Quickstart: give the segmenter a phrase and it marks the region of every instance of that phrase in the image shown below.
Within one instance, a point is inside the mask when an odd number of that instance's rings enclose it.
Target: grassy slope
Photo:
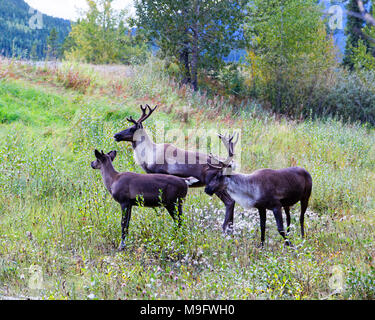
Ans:
[[[335,120],[295,122],[260,113],[252,104],[232,117],[232,111],[223,100],[193,94],[184,88],[178,89],[175,84],[160,73],[160,62],[154,61],[143,67],[96,67],[96,72],[87,66],[63,66],[57,70],[14,65],[2,60],[0,67],[0,122],[0,295],[69,299],[93,297],[108,299],[157,298],[203,298],[224,299],[283,298],[287,299],[342,298],[374,298],[375,266],[374,256],[375,131],[358,125],[345,125]],[[130,145],[115,143],[112,138],[114,133],[127,126],[125,116],[137,116],[139,103],[160,104],[160,109],[147,121],[148,129],[156,137],[160,137],[159,127],[162,123],[166,129],[182,129],[192,137],[199,133],[187,129],[204,126],[203,136],[210,129],[218,131],[234,127],[241,129],[241,171],[248,172],[261,167],[278,168],[293,165],[303,166],[312,173],[314,184],[309,214],[306,219],[307,239],[301,242],[298,221],[299,204],[294,209],[292,235],[296,250],[285,249],[277,232],[273,215],[269,214],[267,224],[266,249],[259,250],[259,224],[256,212],[236,206],[235,229],[232,236],[225,236],[220,232],[224,214],[223,206],[217,198],[210,198],[200,189],[190,190],[185,206],[185,226],[177,233],[172,221],[165,211],[140,208],[135,209],[132,217],[127,251],[120,253],[116,251],[120,236],[120,208],[105,191],[99,173],[89,167],[94,148],[119,151],[115,164],[117,169],[142,172],[134,162]],[[345,291],[333,295],[332,272],[339,278],[341,269]],[[43,276],[42,289],[34,289],[30,282],[40,269]]]

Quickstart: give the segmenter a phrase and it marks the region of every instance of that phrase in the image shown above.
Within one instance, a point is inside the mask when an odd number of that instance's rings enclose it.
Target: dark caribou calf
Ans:
[[[197,179],[191,178],[185,179],[173,176],[162,174],[141,174],[130,172],[124,172],[120,173],[115,170],[112,163],[116,156],[116,151],[112,151],[106,154],[95,149],[95,154],[96,160],[91,163],[92,169],[100,169],[105,186],[115,200],[121,205],[122,213],[121,230],[122,228],[122,240],[119,249],[123,250],[125,246],[125,238],[127,234],[131,215],[132,206],[139,206],[141,196],[142,200],[142,205],[146,207],[157,207],[164,206],[174,220],[177,216],[179,227],[181,222],[182,208],[183,199],[187,196],[188,184],[193,183]]]

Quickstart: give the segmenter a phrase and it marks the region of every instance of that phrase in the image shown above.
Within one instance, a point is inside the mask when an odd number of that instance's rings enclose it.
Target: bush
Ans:
[[[306,111],[311,105],[311,99],[316,88],[325,87],[330,85],[329,81],[334,69],[337,68],[334,46],[325,29],[324,23],[321,19],[321,8],[313,1],[291,0],[287,2],[274,0],[274,6],[269,6],[268,2],[256,0],[254,6],[250,6],[245,34],[249,42],[248,54],[247,58],[249,78],[248,84],[253,93],[257,93],[259,98],[268,104],[276,112],[298,117]]]
[[[318,118],[334,117],[349,122],[354,122],[358,121],[375,125],[375,71],[360,69],[352,71],[339,67],[332,67],[321,72],[311,72],[313,66],[306,63],[300,63],[280,70],[280,77],[263,81],[256,80],[256,82],[249,85],[252,91],[248,93],[254,95],[275,112],[285,114],[291,117],[298,118],[305,118],[309,117]]]
[[[304,113],[306,116],[309,112],[319,116],[335,116],[341,118],[346,121],[356,121],[367,122],[375,126],[375,73],[370,71],[364,71],[350,72],[344,69],[339,69],[335,74],[331,86],[326,88],[322,87],[315,90],[309,104],[305,108]]]
[[[350,58],[354,65],[354,69],[358,70],[362,69],[369,70],[374,70],[375,72],[375,58],[367,48],[363,40],[360,39],[358,42],[358,46],[352,48],[352,54]]]
[[[69,88],[80,91],[80,92],[84,93],[88,90],[90,86],[92,86],[95,81],[95,74],[91,70],[87,68],[83,68],[78,64],[64,63],[61,68],[57,69],[56,73],[56,77],[57,81],[63,84],[65,88]]]
[[[97,64],[111,64],[115,63],[130,64],[142,64],[147,60],[149,48],[147,44],[140,35],[132,35],[132,29],[129,29],[125,24],[126,19],[128,19],[126,10],[117,11],[112,6],[112,1],[108,0],[97,0],[95,1],[89,1],[89,8],[76,24],[73,25],[71,32],[67,38],[64,45],[64,57],[71,61],[82,61]]]
[[[239,68],[236,64],[228,64],[228,66],[227,67],[222,69],[219,75],[219,79],[220,81],[224,86],[227,92],[232,95],[239,96],[243,96],[245,95],[248,88],[245,84],[245,77]]]
[[[254,95],[258,98],[273,111],[297,118],[305,117],[337,117],[347,121],[356,121],[367,122],[375,126],[375,79],[374,60],[361,41],[359,47],[354,51],[355,55],[352,59],[356,67],[352,73],[345,69],[339,67],[334,46],[331,39],[327,34],[324,24],[321,18],[321,11],[315,1],[290,0],[286,3],[278,0],[274,0],[275,6],[271,8],[265,3],[261,1],[255,1],[255,6],[250,9],[245,33],[250,40],[247,58],[248,85],[251,90],[250,94]]]
[[[359,299],[357,298],[371,300],[375,299],[375,269],[372,267],[369,273],[365,273],[358,271],[354,268],[350,270],[346,285],[347,285],[347,293],[350,298]]]

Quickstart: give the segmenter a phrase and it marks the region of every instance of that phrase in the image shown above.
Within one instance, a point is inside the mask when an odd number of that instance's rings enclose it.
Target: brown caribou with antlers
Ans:
[[[301,234],[304,238],[304,218],[312,188],[312,179],[310,174],[305,169],[298,167],[293,167],[276,170],[268,169],[263,169],[257,170],[250,174],[242,174],[232,172],[231,164],[234,154],[234,145],[232,141],[225,144],[228,151],[229,156],[224,162],[217,159],[218,165],[208,163],[206,164],[216,170],[214,175],[211,175],[206,185],[205,192],[210,195],[226,190],[230,196],[244,208],[257,208],[260,215],[261,241],[262,247],[265,239],[266,215],[266,209],[272,210],[277,224],[278,231],[285,241],[286,245],[291,245],[285,234],[283,225],[282,208],[285,210],[287,221],[287,232],[289,232],[290,222],[290,207],[300,201],[301,205],[301,213],[300,218]]]
[[[116,142],[125,141],[131,142],[135,155],[137,161],[147,173],[160,173],[178,176],[187,178],[192,176],[198,180],[190,187],[204,187],[216,174],[218,170],[208,165],[217,161],[210,155],[194,151],[187,151],[168,143],[158,144],[154,143],[144,129],[142,123],[151,116],[157,107],[151,108],[148,104],[145,107],[141,106],[142,114],[138,120],[135,120],[131,117],[126,119],[134,125],[114,135]],[[223,225],[223,232],[233,223],[233,215],[235,202],[229,195],[227,191],[223,189],[214,192],[222,201],[225,205],[226,209],[225,219]],[[229,137],[219,136],[224,143],[229,143]]]

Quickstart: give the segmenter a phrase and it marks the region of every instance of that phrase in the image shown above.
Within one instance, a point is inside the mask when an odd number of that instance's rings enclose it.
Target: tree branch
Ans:
[[[375,44],[375,39],[369,36],[364,33],[363,32],[360,28],[355,27],[354,29],[353,27],[353,31],[356,33],[362,38],[371,42]]]
[[[361,19],[366,22],[366,23],[375,27],[375,18],[367,12],[365,8],[362,0],[357,0],[357,2],[358,8],[360,13],[347,10],[347,15],[348,15]],[[375,39],[363,33],[361,29],[355,28],[354,32],[355,32],[363,38],[373,43],[375,43]]]
[[[366,23],[371,25],[375,27],[375,18],[367,12],[365,8],[362,0],[357,0],[357,3],[359,10],[360,13],[355,12],[351,11],[347,11],[347,13],[348,15],[356,17],[365,21]]]

